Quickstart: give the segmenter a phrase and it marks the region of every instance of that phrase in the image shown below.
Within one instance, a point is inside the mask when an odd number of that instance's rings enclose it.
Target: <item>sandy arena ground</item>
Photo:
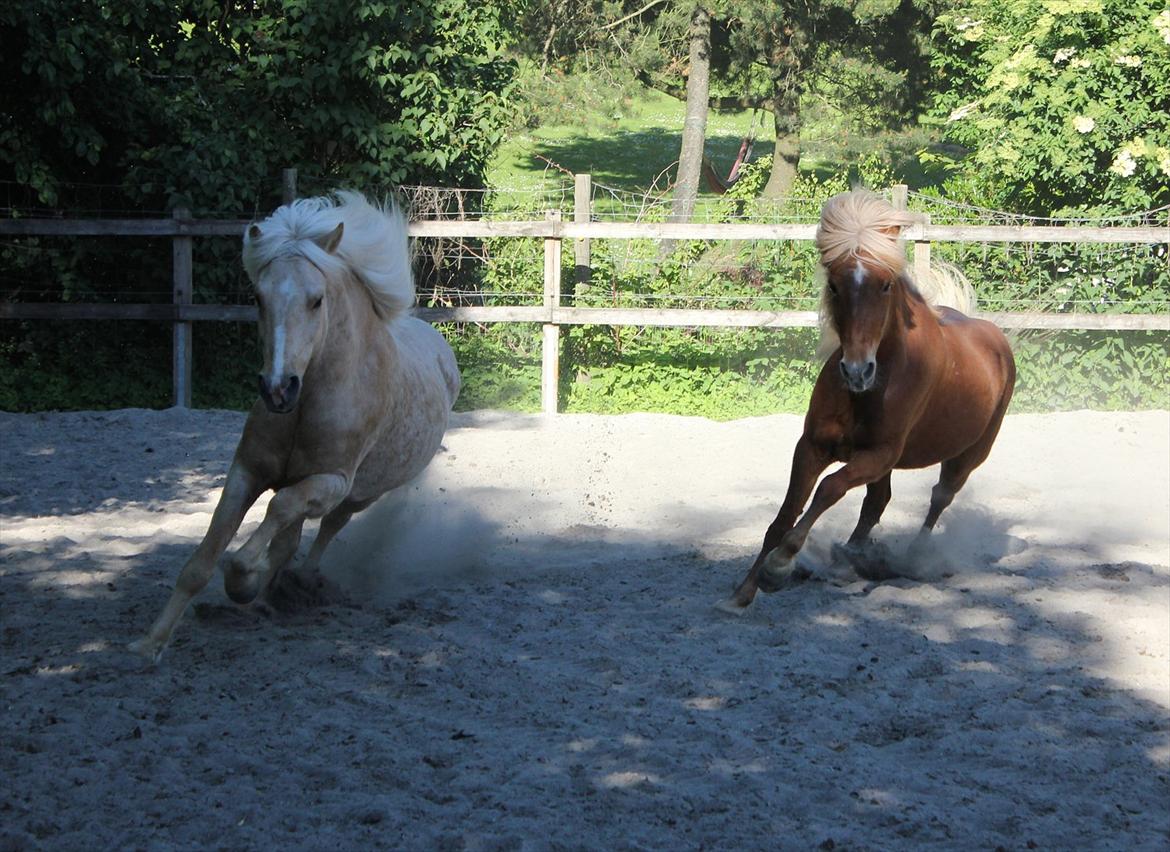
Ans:
[[[229,604],[218,575],[187,615],[161,665],[152,668],[122,649],[147,628],[207,523],[243,420],[236,412],[131,411],[0,416],[0,849],[1033,849],[1165,849],[1170,821],[1170,413],[1010,415],[992,456],[943,518],[931,563],[917,579],[872,584],[827,563],[828,546],[851,530],[862,494],[852,494],[816,527],[808,551],[822,564],[810,582],[764,598],[738,620],[714,610],[744,571],[782,497],[800,418],[779,416],[726,423],[655,415],[538,417],[482,412],[457,416],[443,451],[420,481],[372,508],[337,541],[327,568],[356,601],[284,616]],[[894,474],[894,498],[877,534],[899,552],[924,515],[934,471]]]

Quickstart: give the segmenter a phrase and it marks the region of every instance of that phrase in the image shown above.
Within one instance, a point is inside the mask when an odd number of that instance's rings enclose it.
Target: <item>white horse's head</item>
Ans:
[[[259,326],[263,347],[263,369],[259,376],[259,392],[270,412],[288,413],[294,410],[298,401],[303,378],[314,353],[320,346],[327,330],[329,312],[326,270],[307,253],[279,254],[257,270],[253,283],[259,310]],[[344,233],[344,223],[339,223],[330,231],[312,241],[324,255],[333,258]],[[256,245],[264,238],[260,225],[249,226],[247,240]]]
[[[304,378],[315,353],[323,352],[330,321],[330,301],[334,302],[334,323],[345,314],[341,306],[354,285],[365,288],[368,306],[381,321],[389,322],[407,310],[414,302],[406,219],[393,203],[374,207],[358,192],[343,190],[328,196],[300,199],[279,208],[266,221],[248,226],[244,234],[243,261],[257,297],[265,363],[260,378],[260,393],[272,413],[288,413],[296,407]],[[348,346],[360,345],[360,340],[337,341]]]

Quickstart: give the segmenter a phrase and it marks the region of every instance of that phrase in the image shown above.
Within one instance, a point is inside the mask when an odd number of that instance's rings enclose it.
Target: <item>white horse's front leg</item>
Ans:
[[[208,530],[200,544],[181,570],[171,597],[145,637],[130,644],[130,649],[157,663],[175,628],[190,601],[205,587],[213,574],[217,560],[226,549],[248,510],[265,489],[256,477],[237,463],[233,463],[219,501],[214,511]]]
[[[224,571],[225,591],[232,600],[238,603],[250,603],[272,579],[273,573],[281,567],[270,560],[269,545],[276,536],[291,525],[303,523],[305,519],[321,517],[338,505],[347,495],[350,485],[349,478],[341,474],[315,474],[276,492],[269,504],[266,516],[252,536],[230,557]]]

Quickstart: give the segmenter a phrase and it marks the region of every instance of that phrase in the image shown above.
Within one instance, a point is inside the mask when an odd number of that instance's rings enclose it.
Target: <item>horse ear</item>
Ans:
[[[328,234],[323,237],[318,243],[327,253],[332,254],[335,252],[342,238],[344,227],[344,222],[339,222],[336,228]]]
[[[254,241],[259,239],[262,233],[258,225],[252,223],[247,231],[248,238]]]

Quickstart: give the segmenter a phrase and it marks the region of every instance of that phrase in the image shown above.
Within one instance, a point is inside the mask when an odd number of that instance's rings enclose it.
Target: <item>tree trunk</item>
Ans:
[[[688,221],[693,214],[700,182],[708,107],[710,56],[710,13],[701,5],[696,5],[692,16],[690,27],[689,70],[686,87],[687,99],[677,178],[673,196],[670,221]]]
[[[773,100],[773,111],[775,131],[775,142],[772,166],[768,181],[760,195],[766,198],[779,198],[789,195],[797,175],[800,157],[800,134],[801,126],[799,90],[787,75],[776,79]]]

